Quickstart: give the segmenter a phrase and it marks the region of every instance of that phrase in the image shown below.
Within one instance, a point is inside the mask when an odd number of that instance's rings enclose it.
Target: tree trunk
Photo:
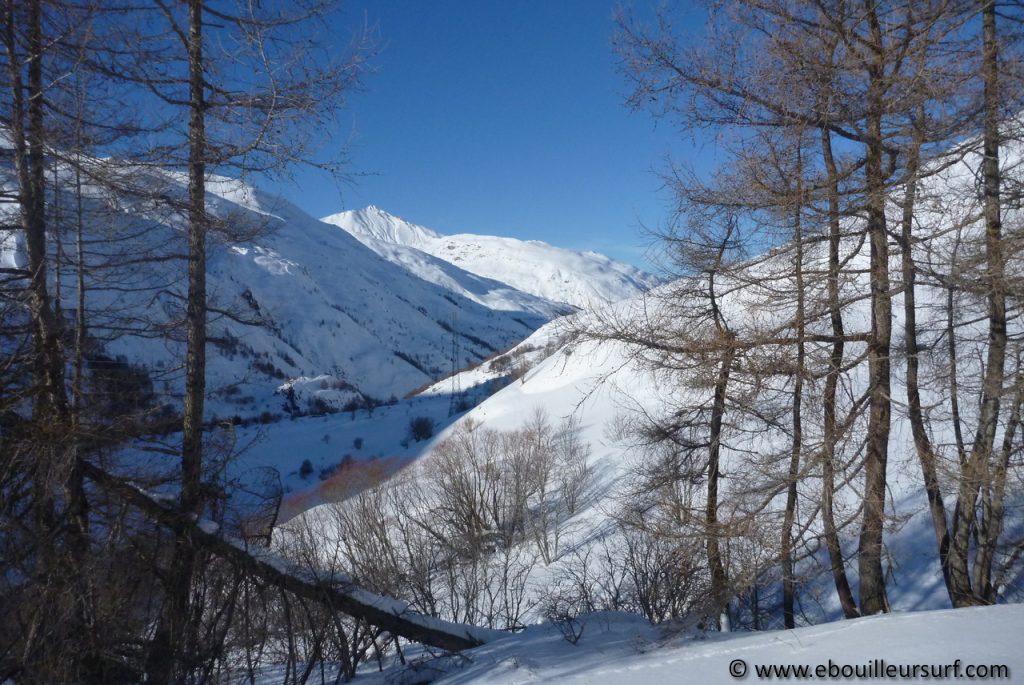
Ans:
[[[957,360],[958,348],[956,336],[955,289],[951,280],[946,289],[946,324],[947,352],[949,360],[949,375],[950,409],[956,447],[958,462],[962,466],[966,460],[966,450],[959,405],[959,396],[958,365]],[[959,234],[951,256],[951,262],[955,267],[960,239]],[[950,278],[956,278],[955,273],[950,273]]]
[[[86,337],[85,288],[84,228],[81,171],[76,166],[75,177],[76,211],[75,239],[76,265],[76,307],[72,390],[72,409],[73,421],[77,429],[81,419],[84,374],[84,360]],[[82,162],[79,157],[78,166]]]
[[[804,255],[801,214],[803,206],[802,164],[798,161],[796,172],[797,196],[794,214],[794,241],[796,253],[795,277],[796,295],[795,325],[797,338],[796,363],[792,403],[792,443],[788,477],[787,494],[782,533],[781,558],[783,570],[783,609],[785,628],[795,628],[795,607],[796,585],[792,538],[797,504],[797,485],[800,467],[802,439],[802,406],[805,369],[805,305],[803,261]]]
[[[844,357],[844,330],[839,288],[841,228],[840,224],[838,174],[832,150],[831,135],[827,129],[821,129],[823,155],[828,178],[827,187],[829,210],[828,300],[833,340],[823,399],[824,425],[824,442],[822,460],[822,514],[825,543],[829,554],[831,570],[838,597],[845,617],[851,619],[860,615],[848,579],[834,515],[835,472],[836,448],[840,437],[837,418],[837,390]]]
[[[205,202],[205,162],[206,158],[204,57],[203,52],[203,0],[189,0],[189,25],[187,39],[187,50],[189,81],[188,174],[188,289],[185,321],[186,335],[185,390],[183,413],[180,502],[182,510],[198,517],[203,512],[202,478],[202,448],[205,388],[206,306],[206,254],[205,243],[208,224]],[[191,529],[184,529],[175,537],[174,554],[167,582],[163,612],[147,666],[149,677],[156,683],[170,683],[189,670],[188,656],[194,652],[196,611],[189,605],[197,556]]]
[[[976,524],[976,509],[981,488],[991,486],[988,482],[1003,390],[1005,357],[1007,343],[1005,290],[1000,201],[1001,177],[999,166],[999,108],[998,41],[996,33],[996,12],[994,0],[980,0],[982,13],[983,58],[982,71],[984,82],[985,113],[982,172],[984,193],[983,210],[985,230],[986,264],[985,283],[987,291],[989,330],[987,355],[978,423],[971,451],[961,469],[957,504],[953,524],[949,567],[953,586],[955,607],[985,603],[982,588],[972,588],[968,565],[970,539]]]
[[[722,427],[725,408],[727,387],[734,355],[733,335],[729,334],[723,341],[726,346],[724,351],[715,385],[712,412],[710,423],[710,444],[709,451],[706,512],[707,546],[707,555],[711,579],[711,592],[715,613],[714,621],[721,630],[720,616],[727,606],[727,579],[720,546],[721,529],[718,520],[718,489],[720,474],[719,467]]]
[[[1018,358],[1018,369],[1016,377],[1016,391],[1011,412],[1004,433],[1002,447],[992,475],[990,486],[986,488],[986,495],[983,500],[983,515],[985,524],[983,532],[979,537],[977,555],[974,568],[974,586],[976,594],[986,604],[995,604],[998,598],[998,588],[992,585],[993,565],[999,540],[1003,530],[1007,477],[1015,436],[1021,425],[1024,402],[1024,375]]]
[[[887,239],[885,179],[883,168],[882,118],[884,114],[884,67],[876,63],[868,66],[869,82],[867,92],[865,181],[867,212],[867,231],[870,244],[871,303],[871,332],[867,348],[869,372],[869,417],[865,472],[863,516],[858,549],[858,565],[860,588],[860,611],[865,615],[887,612],[889,608],[882,565],[883,526],[885,514],[886,476],[891,415],[890,396],[890,355],[892,312],[889,273],[889,251]],[[881,29],[874,5],[868,2],[868,17],[874,44],[882,46]]]
[[[19,183],[19,203],[21,211],[21,226],[24,233],[30,274],[29,305],[32,324],[35,396],[33,403],[33,412],[43,425],[66,417],[67,407],[61,351],[59,323],[53,310],[48,288],[45,206],[44,97],[42,78],[43,41],[42,34],[42,10],[40,0],[33,0],[27,3],[25,32],[27,36],[27,83],[22,82],[12,10],[8,9],[6,38],[12,93],[11,135],[14,145],[14,164]],[[25,103],[24,92],[29,95]]]
[[[3,43],[7,53],[10,99],[10,115],[7,123],[17,184],[20,219],[28,260],[27,300],[32,342],[32,370],[31,399],[34,452],[31,465],[31,505],[38,538],[33,554],[34,572],[42,587],[35,616],[25,635],[23,661],[38,664],[41,679],[79,679],[85,676],[81,668],[84,655],[81,641],[69,650],[67,636],[80,637],[84,633],[82,579],[88,546],[86,497],[69,443],[69,405],[67,396],[60,318],[50,294],[47,245],[45,91],[43,68],[47,44],[43,32],[43,2],[30,0],[21,4],[5,2]],[[24,40],[24,52],[19,50],[19,31]],[[18,15],[16,6],[25,13]]]
[[[920,107],[916,114],[914,140],[908,152],[906,191],[902,210],[901,233],[901,266],[904,285],[904,332],[906,356],[906,385],[908,412],[915,448],[921,468],[940,559],[945,584],[952,602],[953,589],[950,581],[948,563],[949,535],[947,520],[936,465],[936,457],[925,426],[919,386],[919,346],[917,338],[916,313],[916,265],[913,255],[913,223],[920,163],[920,149],[923,142],[925,112]]]
[[[189,48],[190,100],[188,182],[188,235],[189,241],[188,264],[188,289],[186,319],[186,335],[187,347],[185,393],[183,415],[182,481],[181,501],[186,510],[199,513],[202,507],[201,479],[203,426],[205,391],[206,331],[206,235],[208,227],[205,199],[205,161],[206,153],[204,75],[202,36],[203,0],[189,0]]]

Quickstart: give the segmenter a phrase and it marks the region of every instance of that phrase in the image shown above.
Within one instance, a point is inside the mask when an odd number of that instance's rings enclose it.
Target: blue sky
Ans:
[[[365,80],[365,91],[353,96],[346,111],[338,116],[327,153],[344,145],[354,181],[340,186],[324,172],[298,171],[292,181],[278,183],[275,189],[315,216],[372,204],[411,221],[446,233],[469,232],[539,239],[564,247],[596,250],[645,267],[644,249],[649,242],[639,225],[657,225],[667,214],[668,201],[653,170],[664,166],[665,156],[709,158],[709,150],[697,147],[670,121],[657,121],[647,112],[630,112],[623,102],[628,89],[611,48],[614,0],[347,0],[330,26],[341,44],[347,43],[353,27],[365,19],[379,37],[379,51]]]

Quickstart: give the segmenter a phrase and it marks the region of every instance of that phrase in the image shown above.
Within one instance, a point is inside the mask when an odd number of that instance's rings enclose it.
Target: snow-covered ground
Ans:
[[[267,426],[254,425],[234,428],[236,444],[241,451],[236,467],[238,471],[268,467],[279,470],[285,494],[279,522],[283,523],[302,511],[326,502],[340,501],[383,480],[428,451],[448,425],[459,418],[460,414],[452,414],[450,397],[443,395],[417,397],[380,407],[286,420]],[[417,418],[425,418],[433,424],[435,436],[418,442],[410,437],[410,423]],[[303,470],[303,464],[308,461],[309,465]]]
[[[1018,682],[1024,677],[1024,651],[1019,647],[1024,628],[1024,604],[978,608],[891,614],[794,629],[747,633],[702,633],[692,628],[673,636],[671,627],[655,628],[636,616],[608,613],[586,616],[580,626],[583,632],[575,645],[566,640],[561,630],[552,624],[531,627],[523,632],[453,657],[420,657],[407,667],[391,665],[381,673],[370,667],[356,677],[355,683],[395,685],[430,682],[439,685],[523,685],[530,683],[661,685],[676,683],[797,682],[801,681],[874,683],[975,681]],[[271,669],[263,673],[262,685],[280,682],[280,674]]]
[[[526,241],[505,237],[468,234],[444,235],[394,216],[374,206],[359,210],[342,212],[325,217],[321,221],[337,225],[386,258],[400,263],[425,262],[424,253],[485,278],[501,282],[549,301],[558,302],[584,309],[634,296],[658,284],[658,278],[637,268],[592,251],[582,252],[559,248],[541,241]]]
[[[755,682],[761,680],[791,681],[808,680],[880,683],[903,679],[912,682],[955,680],[956,665],[966,680],[968,667],[1007,667],[1009,676],[1003,682],[1024,678],[1024,650],[1020,650],[1020,637],[1024,629],[1024,605],[898,614],[858,619],[791,630],[746,634],[720,634],[672,638],[632,617],[617,615],[590,616],[578,645],[567,643],[557,629],[548,625],[470,652],[464,666],[436,683],[482,683],[511,685],[531,682],[653,684]],[[759,667],[808,667],[808,677],[802,677],[796,672],[759,675]],[[926,666],[927,671],[918,670],[918,677],[899,678],[900,667]],[[861,670],[881,677],[848,677],[845,666]],[[890,667],[895,667],[897,677],[886,676]]]

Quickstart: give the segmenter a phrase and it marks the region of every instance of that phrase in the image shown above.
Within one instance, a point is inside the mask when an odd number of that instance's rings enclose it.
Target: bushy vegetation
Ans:
[[[430,439],[433,436],[435,428],[435,422],[433,418],[426,416],[419,416],[411,419],[408,428],[408,437],[412,440],[418,442]]]
[[[588,466],[589,447],[579,441],[578,428],[571,421],[554,428],[546,417],[538,414],[520,430],[501,433],[467,422],[437,446],[429,458],[382,485],[331,508],[337,539],[321,538],[312,554],[323,554],[338,544],[345,564],[362,583],[378,592],[410,599],[415,608],[431,615],[498,628],[520,628],[527,613],[536,607],[529,583],[536,566],[554,562],[565,554],[564,542],[570,519],[577,512],[592,483]],[[300,537],[309,538],[297,523]]]

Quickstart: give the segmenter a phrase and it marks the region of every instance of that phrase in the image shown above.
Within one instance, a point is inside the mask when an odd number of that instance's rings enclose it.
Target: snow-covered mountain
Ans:
[[[369,238],[365,239],[359,238],[361,242],[386,260],[397,265],[420,278],[493,310],[511,312],[528,312],[549,319],[575,311],[570,305],[534,295],[497,280],[477,275],[419,249],[400,244]]]
[[[234,179],[210,178],[207,205],[221,227],[209,242],[207,283],[211,301],[209,361],[210,414],[251,416],[266,411],[280,413],[286,394],[298,410],[306,411],[400,397],[413,389],[516,344],[566,307],[488,280],[421,253],[403,259],[385,259],[348,234],[311,217],[293,205]],[[105,355],[148,367],[158,394],[171,400],[181,391],[182,342],[172,323],[180,320],[185,284],[185,241],[181,218],[141,194],[119,193],[92,186],[85,189],[87,264],[86,277],[87,321]],[[131,181],[170,198],[184,194],[184,177],[170,172],[137,173]],[[0,264],[15,266],[27,263],[20,231],[0,231]],[[72,264],[60,278],[66,289],[75,281]],[[74,206],[69,178],[61,205]],[[16,212],[15,203],[0,203],[0,215]],[[9,170],[0,170],[0,185],[10,185]],[[62,295],[71,303],[70,289]]]
[[[406,221],[372,205],[361,210],[347,211],[324,217],[323,221],[340,227],[391,261],[410,260],[408,251],[396,251],[395,246],[411,248],[485,278],[501,282],[544,299],[585,309],[634,296],[659,284],[656,277],[637,268],[595,252],[581,252],[555,247],[541,241],[526,241],[505,237],[468,234],[445,235]]]
[[[580,559],[617,549],[615,526],[635,510],[652,517],[657,499],[638,488],[639,468],[689,468],[671,459],[701,459],[712,397],[718,360],[713,349],[701,350],[700,339],[717,335],[706,317],[705,280],[696,277],[665,284],[643,295],[550,322],[512,350],[422,391],[416,401],[435,403],[438,416],[452,388],[498,390],[453,422],[424,446],[400,453],[412,459],[421,454],[416,483],[427,483],[441,441],[479,430],[511,436],[543,413],[555,426],[571,417],[578,439],[588,447],[589,496],[557,528],[558,550],[549,562],[531,569],[529,587],[544,588],[579,571]],[[716,278],[718,309],[739,341],[749,341],[731,367],[729,397],[723,422],[718,521],[734,525],[732,573],[747,578],[756,572],[766,588],[762,607],[780,625],[777,552],[792,445],[794,336],[797,324],[794,271],[796,250],[784,245]],[[896,611],[948,608],[929,510],[907,410],[906,366],[901,333],[892,340],[892,428],[889,438],[885,539],[889,600]],[[977,388],[987,337],[984,299],[958,292],[951,318],[958,349],[957,388],[951,391],[946,351],[948,293],[941,280],[916,283],[917,324],[921,346],[922,403],[929,408],[929,432],[940,461],[940,484],[952,509],[958,470],[955,429],[948,412],[952,392],[957,392],[963,426],[978,422]],[[815,622],[841,618],[822,534],[823,465],[816,459],[824,432],[822,402],[824,372],[831,354],[829,310],[819,301],[803,320],[806,334],[820,337],[806,343],[806,368],[816,369],[801,398],[803,445],[795,525],[801,532],[800,595],[802,621]],[[972,156],[928,179],[919,190],[914,258],[939,272],[956,267],[957,250],[980,249],[982,232],[973,198],[951,206],[945,198],[966,196],[980,157]],[[868,429],[862,398],[868,383],[866,363],[852,363],[843,373],[837,407],[849,425],[836,449],[838,487],[832,504],[845,550],[856,549],[863,490],[863,439]],[[870,329],[869,247],[852,232],[841,243],[843,317],[849,333]],[[893,290],[893,330],[901,332],[905,324],[900,254],[894,247],[890,262]],[[1007,491],[1007,540],[1021,539],[1024,527],[1021,493]],[[1024,572],[1017,561],[1007,567],[1000,597],[1011,602],[1024,598]],[[820,243],[803,246],[804,273],[826,273],[828,246]],[[678,477],[686,485],[685,506],[701,509],[706,495],[699,475]],[[398,440],[381,431],[375,437],[375,448],[386,454],[396,453]],[[678,417],[699,417],[676,423],[671,439],[652,444],[651,436]],[[864,341],[846,343],[846,362],[864,357]],[[1022,210],[1007,208],[1006,225],[1021,226]],[[525,555],[538,554],[535,541],[517,542]],[[394,226],[406,236],[423,236],[422,228]],[[352,440],[340,422],[331,426],[342,441]],[[700,521],[677,535],[700,537]],[[634,342],[647,336],[664,344],[644,347]],[[1020,320],[1010,322],[1011,336],[1021,336]],[[890,209],[896,222],[901,212],[895,197]],[[857,593],[856,569],[849,565],[850,580]],[[319,509],[309,515],[324,530]],[[1019,259],[1007,266],[1019,275]],[[631,332],[616,339],[616,329]]]

